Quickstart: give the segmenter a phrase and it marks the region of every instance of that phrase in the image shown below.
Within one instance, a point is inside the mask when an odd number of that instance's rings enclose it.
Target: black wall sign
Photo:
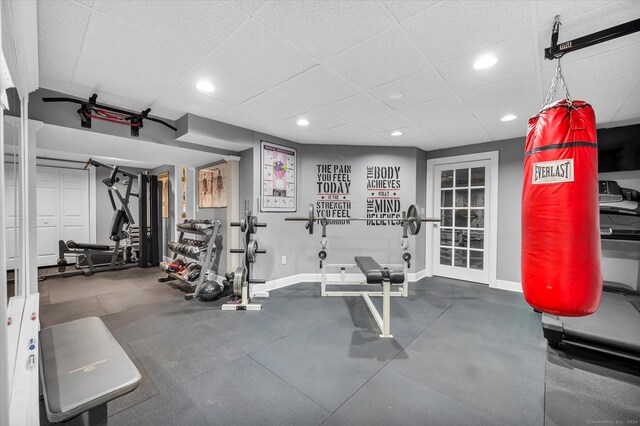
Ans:
[[[352,206],[351,195],[351,165],[323,164],[317,164],[317,189],[316,216],[330,218],[329,223],[334,224],[348,224]]]
[[[392,225],[396,225],[400,224],[401,214],[400,192],[401,186],[400,177],[400,166],[367,166],[367,207],[366,218],[372,220],[367,220],[367,225],[377,226]]]

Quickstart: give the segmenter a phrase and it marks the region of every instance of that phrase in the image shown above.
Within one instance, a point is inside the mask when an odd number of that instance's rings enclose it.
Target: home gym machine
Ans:
[[[266,253],[266,249],[260,249],[257,240],[253,237],[257,232],[258,228],[267,226],[267,224],[259,222],[257,216],[252,215],[252,213],[249,209],[249,200],[245,200],[245,209],[243,217],[237,222],[231,222],[230,226],[239,227],[242,233],[242,239],[244,248],[232,249],[229,251],[234,254],[243,254],[243,264],[236,269],[233,276],[233,289],[234,295],[240,298],[239,301],[229,303],[222,305],[222,311],[232,311],[261,310],[261,304],[252,303],[250,293],[250,284],[266,284],[266,279],[257,279],[252,277],[252,266],[257,260],[257,255]]]
[[[160,210],[158,204],[160,199],[157,176],[144,173],[135,174],[119,167],[89,159],[85,165],[86,170],[89,166],[102,167],[110,170],[109,177],[101,181],[106,185],[110,202],[114,212],[111,223],[109,238],[115,245],[87,243],[59,240],[58,272],[41,276],[39,280],[83,274],[88,276],[98,272],[124,269],[132,267],[146,267],[158,265],[160,250],[159,232]],[[138,217],[136,222],[130,210],[131,197],[138,198]],[[67,271],[68,256],[76,258],[75,270]],[[137,185],[137,192],[133,192],[134,180]],[[116,185],[124,186],[124,194]]]
[[[402,236],[401,247],[403,264],[378,264],[371,256],[356,256],[353,264],[330,264],[326,262],[328,245],[326,229],[332,220],[325,217],[315,217],[314,205],[310,203],[307,217],[287,217],[284,221],[303,221],[310,235],[313,235],[315,222],[319,223],[322,228],[321,250],[318,252],[319,264],[321,271],[321,296],[361,296],[366,304],[381,333],[379,337],[386,338],[393,337],[390,331],[390,297],[408,297],[408,271],[410,267],[411,255],[409,251],[408,235],[417,235],[420,231],[423,222],[440,222],[440,219],[432,218],[422,218],[419,207],[412,205],[403,213],[399,222],[402,227]],[[334,290],[327,290],[327,286],[359,286],[366,287],[382,285],[382,290],[350,290],[346,291]],[[364,275],[365,280],[350,281],[346,280],[346,270],[356,268],[357,266]],[[328,279],[327,272],[329,268],[337,268],[340,273],[340,279],[332,281]],[[383,297],[383,311],[381,316],[370,297]],[[370,221],[370,218],[347,218],[347,224],[351,221]]]

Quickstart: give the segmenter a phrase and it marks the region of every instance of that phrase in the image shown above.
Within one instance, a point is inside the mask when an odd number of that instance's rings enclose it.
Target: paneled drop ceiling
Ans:
[[[416,146],[427,150],[525,136],[527,118],[538,110],[554,71],[554,64],[543,59],[543,49],[548,46],[554,15],[562,16],[561,42],[640,17],[640,1],[227,1],[179,1],[39,0],[38,7],[40,86],[85,98],[95,91],[102,102],[138,110],[151,106],[153,114],[172,119],[190,113],[304,143]],[[593,103],[600,126],[640,122],[640,33],[569,54],[563,60],[564,73],[573,97]],[[472,64],[484,54],[492,54],[499,60],[495,66],[478,72]],[[216,87],[212,93],[201,93],[194,85],[206,79]],[[518,115],[514,121],[502,122],[500,118],[508,113]],[[300,117],[310,121],[306,128],[295,125]],[[392,131],[402,131],[402,136],[391,136]]]

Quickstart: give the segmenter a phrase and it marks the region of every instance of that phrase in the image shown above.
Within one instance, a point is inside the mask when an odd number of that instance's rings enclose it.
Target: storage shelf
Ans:
[[[169,276],[187,284],[188,284],[193,287],[194,286],[197,284],[197,280],[192,281],[188,281],[185,277],[179,274],[172,272],[166,272],[168,276]]]
[[[176,228],[179,232],[188,233],[205,236],[211,236],[213,233],[214,228],[210,228],[203,230],[198,230],[184,229],[177,227]]]

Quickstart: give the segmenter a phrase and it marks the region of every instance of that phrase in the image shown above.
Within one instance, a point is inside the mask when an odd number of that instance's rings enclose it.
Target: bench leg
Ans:
[[[390,282],[384,281],[383,284],[383,313],[382,311],[383,319],[383,328],[381,337],[386,338],[393,337],[390,333]]]
[[[108,417],[107,412],[107,402],[91,409],[83,414],[84,424],[88,426],[107,426],[107,421]]]

